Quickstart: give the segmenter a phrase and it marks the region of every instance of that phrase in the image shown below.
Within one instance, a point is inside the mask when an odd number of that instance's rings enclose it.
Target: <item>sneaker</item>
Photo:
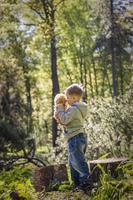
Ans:
[[[84,191],[89,190],[91,190],[93,187],[93,183],[90,177],[88,178],[86,179],[88,180],[86,180],[78,186],[79,189]]]
[[[78,192],[83,191],[83,188],[79,185],[77,186],[74,188],[73,187],[73,192]]]

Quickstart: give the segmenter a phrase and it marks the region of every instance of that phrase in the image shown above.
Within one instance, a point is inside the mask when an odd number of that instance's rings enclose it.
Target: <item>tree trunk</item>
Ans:
[[[103,63],[103,82],[101,91],[101,95],[105,96],[104,95],[105,90],[104,92],[105,81],[107,78],[107,81],[109,89],[111,95],[112,97],[112,89],[109,76],[108,74],[107,67],[106,68],[107,64],[105,60]],[[104,60],[105,55],[103,54],[99,57]]]
[[[97,79],[97,75],[95,63],[93,55],[93,52],[92,54],[92,62],[94,74],[95,86],[96,94],[98,97],[98,88]]]
[[[105,82],[105,72],[106,74],[105,69],[106,71],[105,66],[103,70],[102,69],[103,77],[101,87],[101,96],[104,97],[105,91],[104,92]]]
[[[54,148],[56,146],[57,130],[57,123],[55,119],[53,118],[53,114],[54,98],[57,93],[59,93],[59,85],[57,71],[57,57],[56,42],[55,35],[56,34],[52,34],[51,43],[51,71],[52,75],[51,73],[52,83],[52,137],[53,135],[52,142]],[[53,32],[54,33],[54,29]]]
[[[119,60],[120,74],[120,92],[122,96],[124,93],[124,82],[123,84],[124,80],[123,81],[124,77],[123,68],[121,61],[121,57],[120,55]]]
[[[93,89],[92,78],[90,66],[88,72],[89,70],[89,75],[88,73],[89,77],[90,85],[91,97],[94,97]]]
[[[84,63],[83,61],[84,75],[84,90],[83,101],[86,102],[87,102],[87,95],[88,97],[87,90],[87,83],[88,85],[87,80],[87,72],[86,61],[85,56],[86,54],[85,49],[85,45],[83,45],[83,59]]]
[[[57,130],[57,123],[55,119],[53,118],[53,114],[54,98],[57,93],[59,93],[59,85],[57,71],[57,53],[56,44],[55,27],[55,15],[56,9],[53,1],[47,1],[41,0],[43,7],[46,19],[46,22],[49,27],[50,34],[50,38],[51,60],[51,70],[52,88],[52,143],[54,148],[56,146]],[[44,21],[44,18],[43,19]]]
[[[23,67],[23,71],[25,82],[26,93],[27,103],[27,132],[30,133],[32,132],[32,127],[33,129],[32,124],[32,109],[33,111],[32,107],[32,103],[31,90],[30,80],[28,76],[27,77],[28,71],[24,65]]]
[[[112,92],[113,98],[117,96],[117,90],[116,75],[116,59],[115,61],[116,57],[115,52],[114,37],[114,17],[113,8],[114,10],[113,5],[113,0],[110,0],[110,4],[111,18],[111,27],[112,35],[110,40],[111,52],[111,57],[112,73]]]

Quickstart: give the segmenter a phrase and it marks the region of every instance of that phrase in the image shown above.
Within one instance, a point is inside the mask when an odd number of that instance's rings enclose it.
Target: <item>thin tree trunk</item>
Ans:
[[[116,58],[115,51],[114,36],[114,17],[113,8],[114,10],[113,5],[113,0],[110,0],[110,4],[111,18],[111,27],[112,35],[110,40],[111,46],[111,57],[112,73],[112,89],[113,93],[112,91],[113,98],[117,96],[117,89],[116,74]]]
[[[52,115],[53,117],[53,112],[54,98],[57,93],[59,93],[59,85],[57,71],[57,58],[56,45],[56,41],[54,33],[51,39],[51,71],[52,75],[51,73],[52,83]],[[54,148],[56,146],[57,130],[57,124],[56,120],[52,117],[52,136],[53,134],[52,142]]]
[[[100,55],[100,59],[104,61],[103,64],[103,83],[102,84],[101,95],[105,96],[104,95],[104,88],[106,77],[107,79],[108,85],[111,96],[112,96],[112,88],[109,77],[107,69],[106,65],[107,67],[107,64],[105,60],[105,55],[101,53]]]
[[[83,57],[84,55],[83,59],[84,63],[83,61],[84,75],[84,90],[83,101],[87,102],[87,69],[86,65],[85,52],[85,45],[83,45]]]
[[[102,69],[103,73],[103,78],[102,82],[101,95],[102,96],[104,97],[104,92],[105,80],[105,72],[106,74],[105,70],[105,66],[103,70]]]
[[[83,85],[84,82],[83,81],[83,63],[82,50],[81,43],[80,46],[80,50],[79,59],[80,73],[80,81]]]
[[[51,70],[52,88],[52,143],[54,148],[56,146],[57,130],[57,123],[55,119],[53,118],[53,114],[54,98],[57,93],[59,93],[59,85],[57,71],[57,52],[56,43],[55,26],[55,16],[56,8],[55,8],[53,0],[49,2],[50,1],[41,0],[43,7],[46,19],[47,25],[49,26],[50,36],[50,40],[51,64]],[[44,21],[44,18],[43,19]]]
[[[97,97],[98,95],[98,89],[97,78],[97,74],[95,64],[94,58],[92,53],[92,61],[94,74],[95,85],[96,93]]]
[[[10,85],[8,73],[6,71],[6,81],[4,85],[3,83],[3,88],[4,92],[3,93],[1,105],[2,107],[2,111],[3,111],[2,115],[4,115],[4,120],[10,121],[11,124],[12,122],[10,115],[10,97],[9,93]]]
[[[57,70],[57,51],[56,44],[55,27],[55,11],[53,3],[53,0],[51,3],[51,15],[50,13],[51,19],[51,25],[50,23],[51,29],[51,71],[52,75],[51,73],[52,81],[52,137],[53,135],[52,142],[54,148],[56,146],[57,132],[57,123],[55,119],[54,120],[53,115],[54,109],[53,111],[54,101],[54,97],[55,97],[58,92],[59,94],[59,84]]]
[[[121,61],[121,55],[119,58],[119,63],[120,67],[119,65],[120,69],[120,91],[122,96],[124,94],[124,90],[123,85],[124,87],[123,80],[124,76],[123,78],[124,74],[123,73],[123,67]]]
[[[89,74],[90,87],[91,93],[91,97],[94,97],[93,88],[92,80],[91,71],[89,67],[89,72],[88,76]]]
[[[27,103],[27,113],[28,111],[27,116],[27,132],[30,133],[31,133],[33,128],[32,119],[32,102],[31,91],[31,87],[29,77],[27,76],[28,72],[28,71],[24,65],[23,67],[23,71],[25,82],[26,93]]]

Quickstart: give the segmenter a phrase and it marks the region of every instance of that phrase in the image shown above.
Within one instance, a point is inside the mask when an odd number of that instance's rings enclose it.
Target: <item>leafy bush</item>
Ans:
[[[37,198],[37,193],[36,195],[35,190],[32,184],[31,177],[31,169],[27,167],[16,167],[13,169],[8,171],[4,171],[0,172],[0,199],[3,200],[10,200],[10,193],[15,190],[18,191],[19,196],[25,198],[27,200],[36,200]]]
[[[122,166],[119,166],[117,170],[118,172],[118,178],[113,178],[108,174],[106,173],[102,170],[103,173],[102,173],[100,181],[101,183],[101,185],[95,193],[93,193],[92,200],[112,200],[110,199],[117,200],[131,200],[133,196],[133,162],[128,162],[128,163]]]
[[[100,99],[94,102],[94,104],[89,107],[89,111],[88,116],[86,128],[88,135],[89,139],[88,146],[88,156],[92,158],[96,158],[106,153],[110,153],[110,155],[117,156],[132,156],[133,150],[132,143],[133,145],[133,91],[131,90],[129,91],[128,91],[126,95],[122,97],[120,97],[115,100]]]

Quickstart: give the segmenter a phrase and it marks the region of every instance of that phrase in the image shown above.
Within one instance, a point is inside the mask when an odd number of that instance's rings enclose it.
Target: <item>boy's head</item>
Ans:
[[[65,91],[65,92],[68,102],[70,105],[75,102],[79,102],[83,94],[83,86],[82,86],[78,84],[73,84],[69,86]]]
[[[57,94],[54,99],[54,104],[57,105],[57,104],[61,104],[65,105],[67,101],[67,98],[65,94]]]

